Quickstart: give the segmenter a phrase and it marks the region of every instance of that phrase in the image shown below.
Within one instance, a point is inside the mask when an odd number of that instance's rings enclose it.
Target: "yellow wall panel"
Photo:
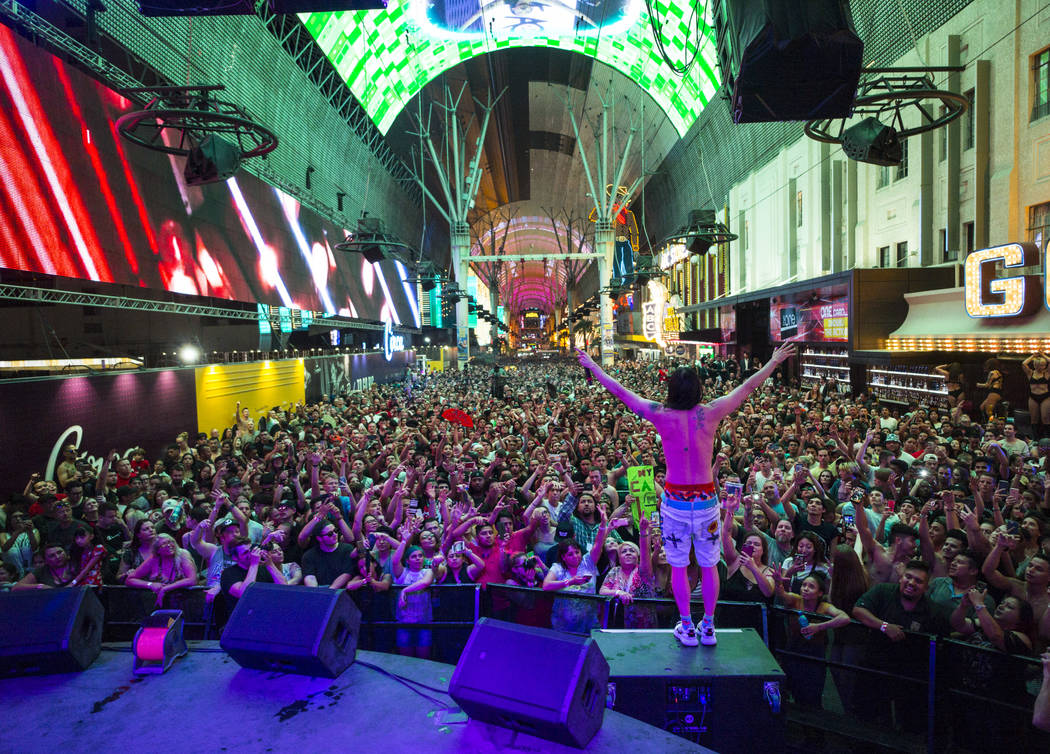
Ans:
[[[304,363],[297,359],[277,361],[205,366],[195,369],[198,431],[209,432],[214,428],[222,429],[233,425],[236,402],[249,409],[252,418],[257,420],[259,416],[275,406],[285,406],[305,401]]]

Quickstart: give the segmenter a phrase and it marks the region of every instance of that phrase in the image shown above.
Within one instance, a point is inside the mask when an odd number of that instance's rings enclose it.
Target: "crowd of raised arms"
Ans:
[[[488,368],[432,374],[311,405],[275,408],[255,416],[238,404],[228,427],[178,435],[159,458],[109,452],[97,473],[68,446],[52,480],[33,472],[22,494],[11,495],[0,514],[5,589],[114,584],[153,591],[160,606],[169,591],[199,585],[232,604],[253,581],[381,592],[396,587],[397,620],[416,626],[397,632],[398,649],[426,657],[432,640],[427,629],[432,584],[505,583],[544,590],[608,595],[623,604],[628,625],[652,625],[641,599],[671,596],[659,522],[636,516],[625,473],[631,465],[653,466],[658,493],[666,471],[658,435],[568,360],[509,366],[495,382]],[[856,622],[869,627],[890,650],[909,630],[948,635],[1013,654],[1037,655],[1050,641],[1050,480],[1047,474],[1048,439],[1032,444],[1001,420],[982,425],[956,408],[949,413],[915,405],[893,414],[867,396],[795,389],[778,373],[718,428],[714,464],[723,505],[722,600],[775,603],[815,616],[788,628],[808,646],[822,645],[825,630]],[[668,364],[620,362],[609,373],[638,394],[662,403]],[[747,375],[733,359],[700,364],[706,401],[723,394]],[[561,599],[551,614],[554,628],[586,632],[596,619],[586,600]],[[743,495],[725,495],[726,482],[742,483]]]

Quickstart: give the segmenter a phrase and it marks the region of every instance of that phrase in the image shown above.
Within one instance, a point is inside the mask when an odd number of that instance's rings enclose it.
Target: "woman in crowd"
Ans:
[[[868,572],[853,546],[841,544],[834,548],[832,556],[830,586],[827,599],[833,606],[847,615],[851,615],[855,603],[871,586]],[[862,626],[850,625],[835,631],[834,640],[828,656],[832,661],[846,665],[857,665],[861,662],[867,637]],[[846,668],[832,666],[831,672],[843,706],[849,712],[856,712],[857,701],[856,684],[866,681],[864,676]]]
[[[814,657],[813,661],[785,655],[779,659],[787,674],[792,694],[797,703],[813,707],[821,707],[826,673],[825,663],[826,631],[850,625],[849,615],[825,599],[829,580],[822,572],[812,571],[802,579],[800,593],[788,592],[783,589],[782,583],[778,581],[777,597],[786,608],[799,611],[788,618],[788,637],[786,648],[790,652]]]
[[[154,524],[147,519],[140,519],[135,522],[132,532],[132,538],[126,545],[121,557],[121,564],[117,576],[118,582],[124,583],[129,573],[136,569],[152,555],[155,536]]]
[[[796,539],[792,554],[781,566],[781,575],[790,585],[785,589],[790,592],[799,593],[802,581],[808,576],[815,572],[820,573],[827,579],[830,573],[828,566],[825,560],[825,544],[823,539],[815,533],[810,531],[802,531]]]
[[[302,583],[303,577],[301,566],[295,562],[286,562],[285,553],[281,545],[278,541],[271,541],[266,547],[270,553],[270,560],[276,567],[280,569],[287,585],[298,585]]]
[[[432,623],[432,606],[429,592],[425,591],[433,581],[433,570],[424,566],[425,556],[421,547],[408,545],[413,533],[411,525],[405,525],[402,531],[398,547],[392,559],[394,584],[403,588],[399,590],[396,617],[398,623]],[[397,646],[400,654],[419,657],[425,659],[429,658],[432,644],[432,632],[427,628],[399,628],[397,632]]]
[[[152,541],[150,557],[127,575],[126,586],[137,588],[148,589],[156,593],[156,605],[163,605],[165,595],[171,591],[196,585],[198,577],[197,570],[189,553],[178,546],[174,538],[167,534],[156,535]]]
[[[992,613],[985,606],[987,591],[973,587],[965,596],[951,615],[951,623],[953,630],[965,637],[968,642],[977,646],[992,647],[1011,654],[1031,654],[1033,647],[1032,637],[1036,626],[1032,605],[1025,600],[1011,595],[1005,596]],[[972,610],[975,617],[967,617]]]
[[[94,535],[91,527],[79,524],[74,534],[74,544],[70,551],[70,559],[71,567],[78,573],[71,583],[73,585],[102,586],[102,562],[107,553],[104,546],[93,543]]]
[[[761,535],[755,532],[746,535],[739,552],[735,544],[732,533],[734,528],[732,518],[741,503],[736,497],[730,497],[726,505],[726,518],[721,527],[721,537],[723,552],[723,561],[719,563],[720,599],[727,601],[751,601],[766,602],[772,599],[775,587],[774,572],[768,564],[768,552],[765,541]]]
[[[585,553],[573,538],[564,539],[558,544],[556,559],[544,579],[542,587],[546,591],[565,591],[592,595],[596,593],[598,572],[597,563],[603,552],[608,529],[607,513],[604,506],[597,507],[601,520],[595,541],[591,549]],[[552,610],[552,628],[568,632],[585,634],[598,625],[600,603],[578,599],[570,600],[556,599]]]
[[[474,584],[484,567],[484,563],[479,556],[466,546],[465,542],[461,541],[452,545],[446,558],[445,567],[441,569],[434,583],[439,584]]]
[[[654,609],[650,606],[633,606],[634,599],[650,599],[656,597],[652,582],[652,563],[649,537],[650,521],[643,517],[640,521],[640,544],[625,541],[618,544],[618,565],[612,566],[603,583],[599,593],[616,598],[624,607],[624,623],[626,628],[652,628],[656,626],[656,617]],[[643,551],[650,554],[642,556]]]
[[[346,589],[353,592],[364,589],[370,590],[374,592],[386,592],[392,584],[392,575],[388,573],[384,574],[378,564],[369,551],[366,550],[358,554],[355,563],[356,571],[346,583]]]
[[[0,550],[3,562],[11,565],[17,570],[19,579],[32,568],[33,554],[39,547],[39,536],[31,518],[23,511],[16,510],[8,516],[7,521],[6,531],[0,532]]]

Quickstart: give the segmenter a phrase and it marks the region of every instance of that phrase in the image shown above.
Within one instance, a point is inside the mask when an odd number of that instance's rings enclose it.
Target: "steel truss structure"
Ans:
[[[174,300],[155,300],[116,295],[42,288],[0,283],[0,299],[32,303],[89,306],[155,313],[209,317],[256,322],[260,319],[257,310],[227,306],[181,302]],[[384,323],[335,316],[315,318],[314,324],[325,327],[377,331],[384,331]],[[418,334],[420,329],[395,326],[395,331]]]

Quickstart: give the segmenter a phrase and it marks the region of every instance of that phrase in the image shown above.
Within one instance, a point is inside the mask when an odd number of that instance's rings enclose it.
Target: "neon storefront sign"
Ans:
[[[1038,290],[1040,282],[1035,277],[1022,275],[1000,278],[996,276],[996,264],[1001,263],[1006,269],[1015,269],[1033,266],[1039,263],[1039,249],[1034,243],[1021,242],[973,251],[966,257],[964,293],[966,313],[973,318],[997,318],[1017,316],[1031,312],[1041,301],[1050,309],[1050,289],[1045,269],[1043,274],[1042,291]]]

